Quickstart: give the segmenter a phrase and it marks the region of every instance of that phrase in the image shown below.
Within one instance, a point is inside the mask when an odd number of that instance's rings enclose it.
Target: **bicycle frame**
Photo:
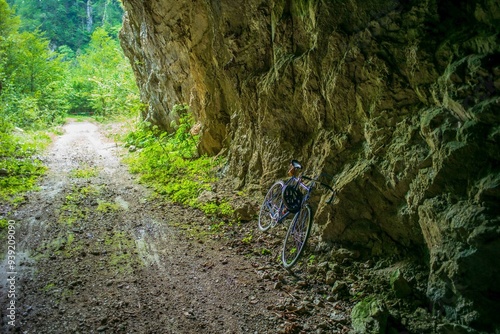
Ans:
[[[300,257],[303,251],[310,233],[312,225],[312,211],[308,202],[311,198],[311,194],[317,186],[321,186],[331,192],[331,197],[325,202],[329,205],[332,201],[336,194],[333,188],[327,184],[320,181],[319,178],[330,175],[324,173],[312,178],[297,172],[302,169],[302,165],[297,160],[292,160],[288,179],[276,181],[269,189],[261,206],[258,223],[260,230],[264,232],[282,222],[293,212],[293,218],[291,221],[286,234],[282,250],[282,263],[285,268],[289,268],[295,264]],[[297,203],[298,195],[293,193],[294,189],[287,191],[287,186],[296,187],[302,195],[301,201]],[[288,211],[285,201],[289,202],[292,211]]]

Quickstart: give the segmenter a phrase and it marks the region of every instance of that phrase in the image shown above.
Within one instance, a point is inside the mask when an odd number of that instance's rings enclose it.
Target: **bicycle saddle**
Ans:
[[[302,169],[302,165],[296,160],[292,160],[291,163],[292,166],[296,169]]]

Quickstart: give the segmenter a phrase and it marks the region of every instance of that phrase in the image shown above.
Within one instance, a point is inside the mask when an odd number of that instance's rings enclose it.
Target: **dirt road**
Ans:
[[[278,269],[268,268],[253,257],[241,255],[226,242],[195,239],[176,227],[209,219],[197,211],[152,200],[148,189],[138,185],[119,159],[119,147],[101,134],[98,125],[88,122],[70,122],[64,126],[64,133],[57,138],[44,158],[49,170],[41,185],[41,190],[28,194],[26,203],[13,212],[9,218],[15,234],[15,262],[13,268],[1,272],[2,332],[37,333],[267,333],[322,332],[322,328],[331,328],[328,323],[318,326],[318,320],[311,317],[329,313],[308,310],[318,305],[307,291],[290,292],[281,286],[286,280]],[[309,324],[296,322],[298,314],[308,314]],[[11,323],[13,312],[7,308],[13,300],[15,304],[15,321]],[[6,254],[2,268],[10,268]],[[16,298],[9,297],[9,292],[15,292]],[[300,301],[302,310],[296,307]]]

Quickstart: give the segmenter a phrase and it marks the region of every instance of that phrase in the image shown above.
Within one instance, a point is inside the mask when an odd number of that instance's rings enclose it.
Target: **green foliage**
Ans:
[[[5,12],[6,18],[2,17],[0,25],[0,115],[3,119],[19,127],[36,129],[46,127],[47,125],[61,122],[67,108],[65,95],[66,89],[64,81],[67,68],[58,54],[50,50],[48,41],[40,31],[19,33],[19,20],[13,16],[13,12],[9,11],[4,0],[0,0],[0,11]]]
[[[272,253],[269,249],[263,248],[262,247],[260,254],[261,252],[261,255],[265,256],[267,255],[271,255]]]
[[[155,189],[157,193],[164,195],[172,201],[204,210],[208,214],[220,215],[233,211],[229,203],[199,203],[197,199],[203,190],[209,190],[215,178],[213,170],[221,161],[208,157],[197,157],[197,150],[198,136],[191,135],[189,131],[193,124],[193,116],[187,111],[185,105],[182,109],[184,113],[180,117],[175,133],[169,134],[159,131],[156,127],[152,127],[147,123],[143,122],[138,125],[136,130],[128,134],[125,138],[126,145],[139,149],[126,159],[130,166],[131,172],[140,174],[140,180]]]
[[[218,233],[222,232],[225,227],[226,223],[223,221],[216,223],[210,225],[209,228],[210,232],[214,233]]]
[[[110,31],[116,32],[116,28],[121,26],[123,11],[120,1],[116,0],[96,0],[89,2],[86,0],[62,1],[56,0],[45,0],[41,1],[29,0],[9,0],[10,4],[16,9],[17,13],[22,19],[22,30],[27,31],[33,31],[38,28],[46,32],[47,36],[50,40],[52,45],[59,46],[66,45],[73,50],[76,51],[84,46],[89,42],[92,32],[99,27],[104,27]]]
[[[86,166],[86,167],[75,169],[70,172],[70,175],[75,178],[81,178],[86,179],[97,176],[99,172],[97,168],[96,167],[92,167]]]
[[[92,35],[90,43],[83,53],[76,58],[71,70],[71,74],[68,81],[71,93],[69,97],[70,113],[90,113],[102,118],[108,117],[120,114],[136,114],[142,107],[139,98],[139,94],[130,65],[126,59],[117,40],[113,38],[102,28],[98,28]]]
[[[46,170],[41,161],[33,157],[35,153],[41,150],[51,139],[46,135],[39,133],[23,133],[22,136],[13,133],[0,130],[0,201],[4,201],[14,203],[22,201],[21,193],[35,188],[37,180]]]
[[[252,234],[249,234],[243,238],[242,238],[241,242],[242,240],[242,243],[249,244],[252,242],[253,236]]]
[[[0,0],[0,36],[6,36],[10,35],[13,31],[17,31],[18,27],[19,27],[20,21],[19,17],[15,16],[14,11],[10,7],[5,0]]]
[[[197,203],[196,207],[202,210],[206,215],[211,216],[230,216],[233,214],[234,210],[230,203],[226,202],[227,201],[224,201],[220,202],[210,202],[201,204]]]
[[[116,37],[111,37],[108,32],[115,29],[99,27],[90,36],[90,43],[76,54],[69,45],[61,45],[54,51],[52,39],[45,37],[46,33],[36,29],[32,31],[19,32],[20,20],[13,13],[4,0],[0,0],[0,82],[0,117],[20,128],[39,129],[62,122],[67,112],[93,114],[100,118],[123,114],[137,114],[142,107],[131,67],[124,55]],[[107,0],[106,7],[111,1]]]

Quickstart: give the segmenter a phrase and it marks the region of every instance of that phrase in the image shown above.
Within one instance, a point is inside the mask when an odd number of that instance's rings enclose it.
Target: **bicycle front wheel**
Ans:
[[[296,264],[304,249],[312,226],[312,217],[310,208],[307,204],[302,207],[300,211],[296,213],[290,225],[285,238],[282,253],[282,263],[285,268],[289,268]]]
[[[278,181],[272,185],[267,194],[261,206],[258,222],[259,229],[262,231],[266,231],[272,226],[276,223],[280,215],[280,209],[282,206],[282,190],[284,186],[284,181]]]

